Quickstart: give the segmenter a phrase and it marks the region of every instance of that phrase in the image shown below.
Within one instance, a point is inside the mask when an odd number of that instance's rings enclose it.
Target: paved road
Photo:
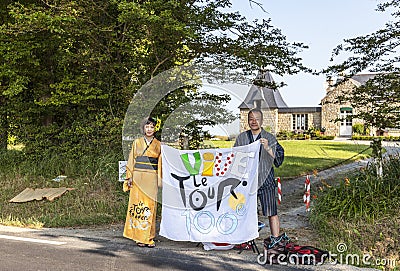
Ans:
[[[173,242],[161,239],[156,248],[152,249],[135,247],[131,241],[121,237],[122,230],[120,226],[104,229],[46,229],[35,230],[12,227],[0,226],[0,270],[76,270],[92,270],[190,270],[194,271],[199,270],[304,270],[362,270],[364,269],[343,265],[336,265],[326,264],[322,266],[273,266],[267,265],[263,266],[258,264],[256,254],[250,251],[245,251],[239,255],[237,251],[205,251],[194,243],[180,242]]]

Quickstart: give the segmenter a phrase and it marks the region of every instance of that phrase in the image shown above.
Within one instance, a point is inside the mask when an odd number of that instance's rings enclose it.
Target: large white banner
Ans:
[[[258,238],[257,197],[257,175],[259,148],[259,140],[249,145],[231,148],[221,149],[187,150],[178,150],[165,145],[162,146],[162,171],[163,177],[162,200],[162,214],[160,230],[160,235],[175,241],[214,242],[237,244]]]

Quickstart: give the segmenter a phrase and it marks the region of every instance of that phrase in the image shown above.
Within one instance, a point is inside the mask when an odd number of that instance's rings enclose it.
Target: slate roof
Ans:
[[[351,77],[349,77],[349,80],[358,87],[365,84],[366,82],[374,77],[380,73],[358,73],[360,74],[356,74]],[[344,81],[346,79],[342,76],[339,76],[336,80],[335,84],[338,84]]]
[[[369,80],[377,75],[377,73],[372,73],[368,74],[357,74],[351,77],[351,79],[355,81],[357,86],[363,85]]]
[[[239,107],[240,109],[245,108],[255,108],[256,102],[254,101],[261,101],[261,109],[266,109],[287,108],[288,106],[284,101],[279,91],[278,90],[274,90],[268,87],[260,87],[253,84],[250,88],[248,93],[245,99]],[[275,82],[274,81],[269,71],[265,71],[263,72],[259,72],[256,78],[257,81],[261,81],[271,83]]]

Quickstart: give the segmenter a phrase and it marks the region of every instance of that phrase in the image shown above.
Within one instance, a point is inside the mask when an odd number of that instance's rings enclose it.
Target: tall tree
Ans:
[[[9,134],[8,111],[8,100],[4,94],[3,93],[4,87],[1,83],[1,76],[0,78],[0,151],[2,150],[6,150],[7,148],[8,138]],[[9,0],[5,0],[0,3],[0,25],[4,25],[4,24],[8,23],[9,19],[10,19],[6,7],[13,1]],[[0,43],[1,45],[1,40]]]
[[[399,55],[400,45],[400,0],[392,0],[378,5],[378,12],[390,11],[394,20],[386,23],[385,27],[371,34],[350,39],[346,39],[343,44],[337,46],[333,52],[333,57],[345,53],[350,53],[351,57],[339,64],[328,67],[324,72],[330,76],[336,76],[344,72],[346,81],[357,73],[367,71],[376,73],[376,75],[365,84],[348,93],[344,93],[338,97],[337,102],[348,102],[355,108],[362,109],[352,116],[352,118],[362,119],[368,124],[379,129],[390,128],[400,128],[400,59]]]
[[[150,1],[136,0],[79,0],[75,1],[61,0],[29,0],[9,3],[6,9],[8,18],[0,27],[0,69],[1,95],[8,100],[8,112],[13,133],[25,144],[27,152],[37,153],[47,148],[62,153],[71,153],[78,156],[84,152],[98,150],[111,146],[115,149],[120,143],[120,134],[125,112],[132,96],[145,82],[166,70],[190,62],[202,63],[202,67],[213,71],[213,76],[223,78],[228,71],[241,71],[244,76],[262,67],[278,74],[295,73],[305,69],[296,53],[307,47],[300,43],[289,44],[279,29],[274,28],[269,20],[249,23],[239,13],[226,11],[231,5],[230,0],[154,0]],[[166,104],[177,105],[185,101],[183,95],[176,95],[175,102]],[[159,115],[165,115],[171,109],[167,108]]]

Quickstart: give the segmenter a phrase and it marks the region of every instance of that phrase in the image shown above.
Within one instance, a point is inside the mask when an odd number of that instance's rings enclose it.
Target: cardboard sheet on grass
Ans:
[[[62,196],[65,192],[70,191],[75,189],[76,188],[71,188],[62,187],[58,188],[49,188],[37,189],[27,188],[24,190],[19,194],[9,201],[12,202],[19,203],[31,201],[36,200],[41,201],[39,200],[47,199],[52,202],[55,198]]]

